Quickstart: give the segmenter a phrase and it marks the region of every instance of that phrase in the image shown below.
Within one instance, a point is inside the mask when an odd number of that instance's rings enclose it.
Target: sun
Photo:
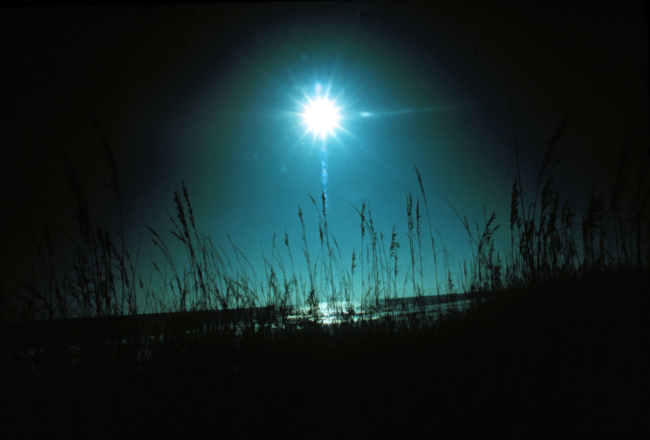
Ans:
[[[327,97],[318,97],[313,100],[309,99],[307,104],[304,107],[304,112],[302,113],[303,123],[307,126],[307,130],[312,132],[317,136],[324,138],[327,134],[333,134],[335,129],[338,125],[341,118],[339,114],[339,110],[333,101],[328,100]]]

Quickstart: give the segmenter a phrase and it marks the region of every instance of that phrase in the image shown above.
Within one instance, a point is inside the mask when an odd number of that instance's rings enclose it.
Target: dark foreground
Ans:
[[[410,330],[390,321],[302,329],[270,334],[263,332],[246,334],[238,343],[223,333],[169,337],[147,362],[136,362],[138,348],[125,345],[115,348],[89,344],[83,347],[78,365],[72,370],[66,353],[42,357],[38,379],[34,379],[21,359],[11,352],[11,341],[4,341],[1,391],[3,420],[0,432],[3,438],[79,435],[88,438],[124,436],[179,438],[196,435],[212,438],[259,435],[266,437],[392,437],[425,432],[431,435],[484,436],[489,433],[528,438],[559,434],[583,437],[607,435],[621,437],[650,433],[650,378],[648,314],[650,284],[647,273],[633,275],[623,274],[535,290],[495,294],[494,299],[432,327],[412,322]]]

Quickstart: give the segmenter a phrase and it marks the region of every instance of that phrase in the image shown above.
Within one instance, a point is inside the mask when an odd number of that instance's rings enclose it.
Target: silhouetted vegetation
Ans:
[[[2,429],[21,427],[23,435],[75,431],[93,436],[134,431],[134,423],[144,435],[184,435],[200,427],[216,434],[236,427],[245,436],[251,429],[270,434],[277,428],[311,436],[388,434],[426,429],[435,434],[482,434],[489,430],[524,436],[539,432],[570,432],[584,436],[607,431],[619,436],[650,425],[647,347],[650,334],[647,328],[650,246],[646,157],[639,153],[638,174],[625,171],[635,151],[632,138],[623,145],[611,196],[591,194],[584,217],[576,222],[574,207],[553,188],[552,168],[561,160],[556,148],[567,121],[562,121],[548,145],[532,201],[524,199],[520,177],[512,184],[509,249],[501,253],[495,246],[496,215],[486,213],[482,228],[457,213],[469,236],[473,257],[458,274],[453,274],[441,234],[432,226],[422,176],[415,167],[430,234],[422,230],[421,199],[406,196],[407,238],[400,244],[395,228],[387,238],[374,227],[371,211],[364,203],[359,210],[361,250],[346,262],[329,228],[324,198],[310,201],[318,214],[319,254],[311,255],[302,209],[298,208],[303,264],[296,264],[288,233],[282,240],[290,260],[284,260],[275,239],[260,274],[229,237],[232,254],[197,228],[186,184],[173,194],[175,213],[167,237],[147,225],[149,236],[162,255],[164,266],[152,259],[150,264],[160,283],[144,282],[135,259],[125,247],[120,186],[114,156],[97,120],[96,125],[111,174],[111,186],[118,201],[121,231],[116,235],[92,219],[71,159],[63,153],[67,182],[76,199],[77,236],[67,235],[75,251],[61,280],[52,263],[57,253],[48,224],[39,240],[33,233],[42,277],[3,285],[2,410],[14,416]],[[434,264],[435,292],[425,293],[423,263],[429,239]],[[186,250],[186,261],[177,261],[165,240],[176,240]],[[356,267],[360,266],[361,287],[353,285]],[[438,279],[438,254],[442,255],[443,282]],[[406,248],[407,256],[398,266],[399,248]],[[436,250],[435,229],[443,249]],[[399,280],[399,268],[407,268]]]

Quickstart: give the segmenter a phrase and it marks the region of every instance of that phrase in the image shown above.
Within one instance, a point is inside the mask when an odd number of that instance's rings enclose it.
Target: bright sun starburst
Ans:
[[[308,104],[304,106],[304,111],[302,115],[304,123],[307,127],[307,130],[312,132],[317,136],[324,137],[328,134],[332,134],[340,121],[340,116],[334,102],[330,101],[325,97],[318,97],[313,100],[310,98]]]

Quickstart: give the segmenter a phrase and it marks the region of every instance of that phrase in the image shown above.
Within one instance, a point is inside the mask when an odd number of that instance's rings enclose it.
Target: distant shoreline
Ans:
[[[157,329],[161,330],[168,326],[199,326],[210,323],[221,322],[229,313],[228,322],[240,322],[257,318],[266,313],[279,313],[280,306],[270,306],[234,309],[157,313],[102,317],[93,317],[24,321],[5,323],[0,326],[6,346],[12,346],[12,350],[32,349],[78,343],[83,341],[116,340],[136,334],[148,335]],[[471,294],[442,294],[422,297],[422,306],[429,306],[469,300]],[[379,311],[386,312],[392,307],[403,306],[415,310],[418,299],[414,297],[379,300]],[[273,318],[279,320],[281,315]],[[266,322],[270,321],[267,315]]]

